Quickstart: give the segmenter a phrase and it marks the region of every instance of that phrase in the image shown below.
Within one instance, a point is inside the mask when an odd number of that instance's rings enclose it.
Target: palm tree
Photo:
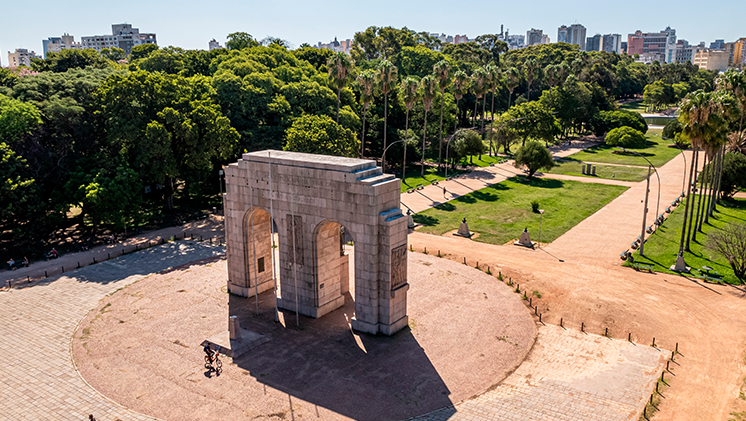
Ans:
[[[527,100],[530,101],[530,87],[532,82],[538,75],[539,66],[537,62],[533,59],[528,59],[524,64],[524,70],[527,83]]]
[[[341,91],[345,86],[349,77],[349,75],[353,65],[351,58],[346,53],[340,52],[334,52],[329,58],[327,62],[329,80],[336,86],[338,92],[337,97],[337,109],[336,122],[339,123],[339,113],[340,107]]]
[[[433,70],[438,80],[439,86],[441,93],[441,112],[440,116],[439,141],[438,168],[441,168],[442,147],[443,139],[443,117],[445,98],[445,90],[450,82],[450,78],[451,66],[446,60],[442,60],[433,66]]]
[[[475,103],[474,114],[474,119],[473,126],[476,126],[476,122],[478,101],[483,95],[484,91],[484,87],[486,80],[487,75],[483,67],[481,67],[476,69],[473,73],[471,77],[471,81],[472,89],[476,97]]]
[[[427,75],[421,79],[420,83],[422,88],[422,95],[424,110],[424,119],[423,140],[422,147],[421,170],[421,176],[424,177],[425,149],[425,144],[427,133],[427,118],[428,112],[431,107],[433,99],[437,98],[438,82],[436,77],[432,75]]]
[[[550,64],[545,67],[544,72],[546,76],[546,80],[550,88],[556,86],[558,82],[559,70],[559,65],[556,66],[552,64]]]
[[[514,90],[518,85],[520,81],[520,73],[517,68],[513,67],[509,67],[505,73],[506,77],[507,87],[509,91],[508,108],[509,110],[511,103],[511,98]]]
[[[693,201],[691,196],[692,180],[697,164],[699,148],[704,147],[707,153],[711,154],[719,136],[717,133],[721,131],[725,121],[721,115],[722,107],[716,94],[698,90],[687,95],[682,101],[679,120],[683,126],[683,134],[690,139],[694,153],[690,170],[686,204],[679,249],[679,255],[676,262],[676,271],[685,271],[686,267],[683,257],[683,251],[689,251],[689,239],[686,233],[688,220],[691,228],[691,220],[694,209]],[[690,213],[690,202],[692,206]],[[686,248],[684,241],[686,237]]]
[[[493,140],[494,108],[494,102],[496,90],[498,86],[500,78],[500,69],[496,66],[492,65],[488,65],[486,68],[489,76],[489,80],[488,87],[492,94],[491,109],[490,141],[490,151],[492,150],[493,144]],[[497,150],[494,151],[497,153]]]
[[[564,84],[568,76],[570,71],[570,67],[566,61],[563,61],[563,62],[555,66],[555,70],[557,81],[558,79],[558,84]]]
[[[458,111],[459,113],[458,105],[459,101],[468,93],[470,83],[470,79],[468,75],[463,71],[457,71],[454,75],[453,85],[454,87],[454,96],[456,100],[456,110],[457,114],[456,119],[454,125],[454,132],[456,131],[458,122]]]
[[[361,92],[361,97],[360,99],[363,104],[363,117],[362,134],[361,151],[360,156],[364,157],[365,131],[365,126],[367,111],[372,100],[375,82],[375,74],[370,70],[366,70],[358,75],[356,80]]]
[[[406,176],[406,158],[408,142],[408,120],[410,111],[419,97],[419,83],[414,77],[406,77],[402,82],[400,88],[400,95],[404,102],[406,110],[405,129],[404,154],[402,169],[402,181],[404,181]]]
[[[384,134],[383,151],[385,151],[387,146],[387,112],[388,104],[387,106],[388,93],[395,87],[398,76],[398,71],[395,65],[394,65],[388,60],[384,59],[379,64],[375,71],[377,89],[384,95],[384,129],[383,136]],[[382,161],[382,170],[385,170],[385,162]]]

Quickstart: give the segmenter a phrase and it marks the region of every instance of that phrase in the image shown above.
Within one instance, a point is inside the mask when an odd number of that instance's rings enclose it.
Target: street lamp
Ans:
[[[402,139],[392,143],[387,146],[382,155],[382,173],[383,171],[383,165],[385,165],[385,154],[388,150],[392,146],[398,143],[405,142],[406,139]],[[402,181],[404,180],[405,174],[405,166],[402,170]]]
[[[679,149],[682,157],[684,161],[684,172],[682,182],[682,189],[681,198],[685,197],[686,185],[686,158],[683,149]],[[657,134],[652,134],[666,140],[672,141],[676,142],[673,139],[667,138]]]
[[[539,248],[541,248],[541,235],[542,229],[543,215],[544,211],[543,209],[539,209],[540,217],[540,223],[539,242]]]
[[[647,161],[649,165],[646,185],[646,192],[645,196],[643,216],[641,233],[640,240],[640,256],[643,256],[645,238],[646,218],[648,210],[649,185],[650,181],[650,177],[652,169],[654,169],[658,180],[658,200],[656,210],[656,219],[659,214],[660,194],[661,187],[660,182],[660,178],[657,170],[653,164],[646,158],[642,155],[635,151],[628,151],[641,157]],[[615,147],[621,150],[627,152],[627,150],[623,147]]]

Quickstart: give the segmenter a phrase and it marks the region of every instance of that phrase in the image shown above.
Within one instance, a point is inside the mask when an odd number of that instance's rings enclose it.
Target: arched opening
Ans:
[[[355,300],[355,243],[351,232],[338,222],[328,220],[324,220],[316,226],[313,237],[314,263],[314,307],[321,308],[331,306],[336,309],[344,304],[344,297],[349,294],[350,299]]]
[[[249,297],[273,288],[272,256],[273,248],[273,222],[268,212],[261,208],[251,207],[245,212],[242,222],[242,233],[243,241],[241,245],[244,267],[243,276],[231,276],[231,293]],[[275,245],[277,239],[275,234]]]

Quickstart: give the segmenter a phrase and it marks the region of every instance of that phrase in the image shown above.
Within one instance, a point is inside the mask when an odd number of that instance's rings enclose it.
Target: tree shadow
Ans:
[[[488,202],[493,202],[498,200],[498,195],[494,194],[480,190],[472,193],[471,196],[473,196],[478,200]]]
[[[553,189],[560,188],[564,187],[564,181],[558,179],[538,178],[534,177],[530,178],[522,175],[517,175],[519,176],[511,177],[509,180],[519,184],[521,184],[533,187],[546,188]]]
[[[229,302],[230,314],[239,316],[243,328],[269,336],[269,341],[233,360],[234,364],[262,383],[298,398],[356,420],[387,420],[404,419],[450,406],[450,415],[456,412],[450,399],[451,392],[408,327],[389,337],[352,332],[348,324],[354,313],[354,302],[348,293],[344,306],[318,319],[300,316],[300,329],[295,329],[295,313],[288,311],[281,314],[288,323],[288,328],[273,322],[272,291],[261,294],[261,310],[258,318],[254,312],[254,298],[231,296]]]
[[[414,214],[413,217],[414,222],[421,225],[426,226],[434,226],[438,224],[439,223],[439,219],[430,215]]]
[[[449,202],[446,202],[435,206],[435,210],[436,209],[443,211],[450,212],[456,210],[456,206]],[[459,200],[466,196],[462,196],[455,200]]]

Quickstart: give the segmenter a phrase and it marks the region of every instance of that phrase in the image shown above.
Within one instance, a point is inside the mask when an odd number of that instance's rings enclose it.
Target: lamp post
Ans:
[[[686,159],[683,148],[678,150],[680,150],[680,154],[682,157],[684,161],[684,172],[682,180],[682,189],[681,198],[685,197],[686,185]],[[657,134],[652,134],[666,140],[673,141],[673,139],[667,138]]]
[[[628,151],[641,157],[647,161],[649,165],[648,172],[646,179],[646,189],[644,205],[642,225],[640,240],[640,256],[643,256],[644,251],[646,216],[647,216],[648,208],[649,188],[651,172],[654,168],[657,177],[658,183],[658,197],[656,211],[656,219],[659,214],[660,196],[661,185],[660,184],[660,178],[658,174],[657,168],[646,158],[642,155],[635,151]],[[624,147],[616,147],[623,151],[627,151]]]
[[[394,144],[405,142],[406,139],[402,139],[392,143],[387,146],[382,155],[382,166],[384,165],[385,161],[385,154],[391,146],[396,145]],[[405,166],[402,170],[402,181],[404,180],[405,174]],[[382,171],[383,173],[383,169],[382,167]]]
[[[542,229],[543,215],[544,211],[543,209],[539,209],[540,217],[540,223],[539,242],[539,248],[541,248],[541,235]]]

